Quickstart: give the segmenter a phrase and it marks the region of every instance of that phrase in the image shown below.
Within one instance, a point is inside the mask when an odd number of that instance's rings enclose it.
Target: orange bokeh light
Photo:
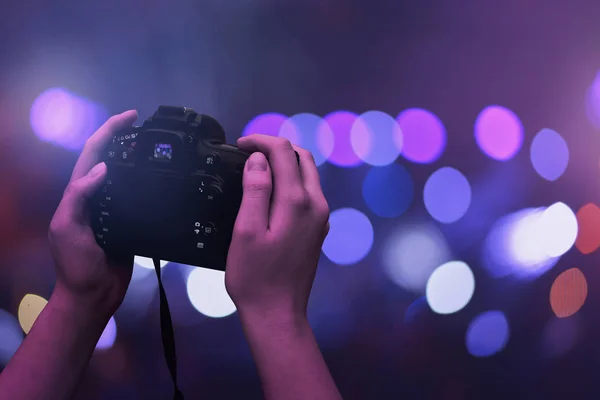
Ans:
[[[588,291],[587,282],[585,277],[581,271],[577,268],[572,268],[563,272],[557,277],[552,285],[550,292],[550,303],[553,311],[557,317],[562,318],[570,316],[576,313],[583,305],[586,299]]]
[[[589,254],[597,250],[600,246],[600,208],[593,203],[589,203],[580,208],[576,215],[578,226],[578,234],[575,245],[580,252],[584,254]]]

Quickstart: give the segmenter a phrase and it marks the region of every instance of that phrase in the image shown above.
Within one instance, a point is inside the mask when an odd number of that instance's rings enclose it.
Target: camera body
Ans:
[[[184,107],[160,106],[156,112],[139,127],[133,127],[116,135],[103,152],[102,159],[107,164],[107,176],[104,184],[91,199],[92,228],[98,244],[110,255],[136,255],[220,270],[224,270],[234,225],[242,198],[242,173],[249,154],[232,145],[226,144],[225,133],[221,125],[213,118]]]

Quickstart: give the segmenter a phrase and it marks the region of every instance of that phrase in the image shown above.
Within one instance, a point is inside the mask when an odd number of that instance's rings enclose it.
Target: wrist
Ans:
[[[272,334],[282,333],[289,334],[305,334],[307,331],[312,332],[305,313],[285,309],[260,309],[242,308],[237,310],[242,323],[243,328],[247,335],[260,335],[264,332],[269,332]]]
[[[74,317],[83,323],[89,325],[96,325],[104,327],[117,309],[108,303],[108,302],[85,297],[69,291],[59,285],[57,285],[53,291],[48,303],[56,312]]]

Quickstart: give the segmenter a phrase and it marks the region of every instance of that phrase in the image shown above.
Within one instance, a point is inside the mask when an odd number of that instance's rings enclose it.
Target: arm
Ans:
[[[243,327],[258,369],[266,399],[312,399],[316,400],[325,399],[342,399],[327,367],[306,317],[289,313],[283,313],[279,315],[267,316],[251,313],[247,314],[240,312]]]
[[[106,176],[106,164],[99,163],[101,151],[110,140],[115,132],[128,126],[138,117],[134,110],[110,118],[88,141],[75,167],[69,184],[50,224],[49,242],[56,269],[56,283],[54,291],[48,303],[37,319],[29,334],[0,376],[0,399],[29,400],[61,400],[71,398],[87,366],[96,344],[111,316],[117,310],[124,297],[132,274],[133,257],[123,260],[111,260],[96,243],[89,221],[87,201],[102,184]]]
[[[96,344],[111,316],[97,312],[99,308],[91,309],[56,291],[55,291],[36,321],[29,334],[0,376],[0,399],[45,400],[50,399],[54,400],[71,399],[93,353]]]
[[[253,135],[238,139],[238,146],[252,154],[247,161],[243,176],[243,198],[236,220],[225,273],[226,287],[239,312],[243,327],[257,366],[266,398],[292,400],[300,399],[339,400],[341,396],[327,367],[306,318],[307,305],[323,243],[328,231],[329,207],[321,189],[318,171],[313,158],[306,150],[296,147],[299,162],[291,144],[283,138]]]

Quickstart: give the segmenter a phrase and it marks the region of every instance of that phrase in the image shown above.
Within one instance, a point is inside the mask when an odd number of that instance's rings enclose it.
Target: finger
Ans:
[[[242,149],[248,151],[259,151],[264,154],[267,158],[273,174],[273,204],[271,210],[271,217],[269,223],[270,228],[278,229],[281,226],[285,227],[292,223],[296,211],[305,209],[307,201],[306,191],[304,188],[300,171],[298,165],[297,159],[291,144],[287,139],[255,134],[238,139],[238,146]]]
[[[316,219],[317,224],[327,224],[323,238],[323,241],[329,232],[329,207],[321,186],[320,177],[314,158],[310,152],[298,146],[294,145],[294,149],[299,155],[300,163],[299,163],[303,181],[307,192],[311,200],[311,204],[312,212]]]
[[[304,186],[310,195],[319,199],[324,197],[321,185],[319,173],[312,153],[298,146],[293,145],[294,150],[299,154],[300,161],[299,164],[300,169]]]
[[[102,184],[105,180],[107,169],[106,164],[102,162],[93,167],[88,174],[76,180],[70,182],[59,205],[56,213],[61,219],[77,223],[86,224],[86,209],[88,200]]]
[[[243,196],[239,212],[235,222],[234,235],[240,233],[253,235],[259,233],[263,233],[267,231],[269,224],[270,203],[272,191],[272,179],[271,170],[265,156],[259,152],[255,152],[249,158],[246,163],[243,175]]]
[[[287,139],[258,134],[255,134],[238,139],[238,146],[244,150],[249,151],[259,151],[266,156],[273,171],[276,187],[280,179],[283,187],[296,186],[300,187],[302,183],[297,161],[292,145]]]
[[[131,110],[111,117],[88,139],[80,156],[75,166],[71,177],[71,181],[76,180],[86,175],[90,169],[101,161],[101,152],[106,146],[117,132],[131,126],[137,119],[137,110]]]

